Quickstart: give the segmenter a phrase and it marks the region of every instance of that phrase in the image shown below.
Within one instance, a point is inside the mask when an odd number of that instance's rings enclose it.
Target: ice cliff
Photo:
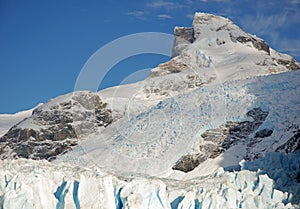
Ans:
[[[291,154],[276,153],[268,154],[265,158],[250,162],[241,162],[242,167],[241,171],[228,172],[221,169],[211,175],[186,181],[182,181],[142,176],[131,178],[119,176],[115,176],[100,170],[85,169],[65,164],[54,164],[44,161],[23,160],[3,161],[0,166],[0,202],[1,208],[6,209],[16,208],[21,209],[68,208],[81,209],[85,208],[110,209],[142,209],[187,209],[191,208],[200,209],[231,208],[265,208],[300,208],[295,204],[299,202],[299,192],[300,184],[296,177],[299,175],[300,151]]]

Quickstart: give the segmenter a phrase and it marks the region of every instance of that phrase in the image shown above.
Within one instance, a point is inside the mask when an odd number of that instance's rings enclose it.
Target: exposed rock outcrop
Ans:
[[[174,42],[172,50],[172,57],[174,57],[180,55],[185,48],[190,44],[194,42],[194,29],[191,27],[175,27],[174,32]]]
[[[245,36],[240,35],[238,36],[234,36],[234,35],[230,33],[230,37],[233,42],[237,42],[244,43],[251,42],[256,49],[265,51],[269,56],[270,54],[270,50],[269,46],[266,42],[262,40],[249,35]]]
[[[101,126],[106,127],[112,122],[112,114],[111,110],[107,108],[107,104],[103,102],[97,94],[88,92],[78,92],[66,97],[63,101],[59,98],[37,108],[33,111],[32,116],[28,118],[11,128],[4,136],[0,138],[0,156],[2,159],[11,157],[15,158],[19,157],[37,159],[51,159],[60,154],[69,150],[78,143],[78,137]],[[32,126],[27,126],[28,123]]]
[[[280,65],[282,65],[291,70],[295,70],[300,69],[300,65],[296,63],[296,61],[292,58],[288,60],[280,59],[275,59],[276,62]]]
[[[255,134],[255,138],[263,138],[268,137],[272,135],[273,131],[272,129],[262,129],[264,130],[257,131]]]
[[[264,111],[260,108],[255,108],[247,112],[247,116],[252,118],[252,121],[234,122],[229,121],[216,129],[209,129],[204,132],[201,136],[203,139],[204,143],[199,146],[200,153],[194,154],[189,154],[181,157],[176,163],[173,167],[174,170],[179,170],[185,172],[191,171],[195,168],[201,163],[210,158],[215,158],[228,149],[233,146],[244,141],[246,143],[248,143],[249,148],[259,141],[251,137],[251,136],[261,125],[265,120],[268,115],[268,112]],[[262,138],[270,136],[273,132],[273,130],[268,129],[264,129],[255,133],[255,138],[260,137]]]
[[[295,150],[300,150],[300,129],[299,129],[295,131],[294,130],[294,135],[285,143],[276,149],[276,151],[280,152],[289,153],[297,151]]]
[[[295,70],[300,68],[299,64],[291,57],[272,50],[266,42],[258,37],[245,32],[231,21],[224,17],[203,13],[196,13],[193,20],[192,27],[175,27],[174,32],[174,40],[172,50],[172,59],[169,61],[160,65],[152,70],[149,77],[154,77],[178,73],[185,71],[197,71],[204,78],[203,74],[208,67],[211,72],[221,72],[224,65],[242,60],[244,60],[243,56],[247,56],[249,60],[245,66],[241,67],[236,66],[236,74],[240,74],[240,68],[247,68],[248,74],[252,76],[263,75],[270,73],[277,73],[286,71]],[[243,48],[247,48],[246,53]],[[223,61],[220,63],[220,57]],[[257,61],[254,64],[253,60]],[[252,61],[253,63],[249,65]]]
[[[189,155],[182,156],[176,163],[172,168],[174,170],[179,170],[185,172],[189,172],[191,171],[201,163],[205,161],[208,158],[206,158],[200,154],[195,155],[187,154]]]

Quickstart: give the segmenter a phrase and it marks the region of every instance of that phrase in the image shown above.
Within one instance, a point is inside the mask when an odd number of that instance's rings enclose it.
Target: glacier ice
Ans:
[[[24,208],[28,209],[35,208],[77,208],[134,209],[173,209],[177,208],[186,209],[191,208],[204,209],[229,208],[298,208],[299,198],[299,182],[295,181],[295,176],[299,171],[300,151],[287,155],[280,153],[268,153],[265,158],[259,159],[252,162],[241,161],[241,171],[235,172],[225,171],[221,168],[214,174],[185,181],[143,176],[135,177],[116,176],[98,169],[86,169],[63,163],[55,164],[44,161],[37,161],[20,159],[11,161],[5,160],[0,166],[0,192],[2,209]]]
[[[290,197],[293,203],[300,203],[300,182],[297,181],[297,175],[300,175],[300,150],[294,152],[287,155],[283,153],[273,152],[265,154],[265,157],[251,162],[245,161],[240,162],[241,169],[245,170],[256,171],[262,174],[267,174],[270,178],[274,180],[274,187],[281,191],[289,192],[291,196]]]
[[[231,156],[225,155],[220,165],[224,168],[229,166],[234,167],[243,158],[254,159],[258,157],[262,157],[264,153],[274,151],[292,137],[293,130],[288,128],[293,124],[299,124],[300,101],[298,96],[300,89],[299,81],[300,71],[284,73],[248,79],[236,81],[230,81],[219,85],[203,87],[194,91],[161,101],[151,108],[136,115],[132,115],[127,118],[122,118],[98,135],[93,135],[82,142],[80,147],[76,148],[62,156],[59,160],[68,162],[70,158],[78,158],[83,165],[97,165],[120,173],[127,171],[138,173],[145,173],[149,175],[164,175],[171,169],[182,156],[201,152],[200,147],[209,143],[201,135],[209,129],[216,129],[228,122],[239,122],[254,121],[251,117],[247,116],[247,112],[257,108],[268,114],[261,125],[252,133],[245,138],[237,138],[235,146],[239,146],[244,151],[232,152]],[[255,138],[256,131],[260,131],[266,129],[273,129],[271,136],[260,138]],[[78,149],[84,149],[82,153],[78,153]],[[232,160],[237,153],[237,160]],[[210,157],[209,152],[206,157]]]

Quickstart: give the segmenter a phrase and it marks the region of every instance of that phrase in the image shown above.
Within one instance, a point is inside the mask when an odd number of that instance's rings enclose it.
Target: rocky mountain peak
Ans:
[[[196,39],[200,39],[202,38],[201,34],[206,33],[209,31],[218,32],[222,30],[231,28],[232,29],[236,29],[238,28],[233,22],[226,18],[219,16],[218,16],[211,14],[196,12],[198,13],[195,13],[193,21],[192,26],[194,29],[195,33],[195,37]]]
[[[250,76],[256,76],[270,74],[299,69],[299,64],[290,56],[278,52],[274,50],[263,40],[244,31],[230,20],[224,17],[214,15],[205,13],[196,13],[192,23],[192,27],[175,27],[174,32],[174,43],[172,49],[172,59],[165,63],[161,64],[156,68],[151,71],[150,77],[162,76],[162,75],[178,73],[185,71],[196,71],[200,75],[202,70],[209,69],[212,74],[225,74],[218,71],[223,69],[225,63],[231,63],[235,69],[231,69],[230,78],[240,79],[241,68],[245,77],[245,70],[250,72],[246,73]],[[210,75],[211,79],[217,75]],[[221,80],[228,80],[225,77]]]
[[[179,55],[182,50],[186,48],[189,44],[194,42],[195,39],[194,34],[194,28],[192,27],[175,27],[174,30],[174,42],[172,50],[172,57],[175,57]]]
[[[268,55],[270,52],[269,45],[263,40],[249,34],[248,34],[242,30],[230,20],[226,18],[219,16],[214,15],[205,13],[195,13],[193,23],[194,35],[195,39],[199,39],[211,37],[225,37],[229,42],[229,38],[233,42],[237,42],[244,43],[251,42],[256,49],[265,51]],[[217,40],[217,45],[225,44],[226,40]]]
[[[210,46],[214,47],[213,46],[217,47],[228,42],[237,42],[244,43],[251,42],[256,49],[265,51],[268,55],[270,52],[269,45],[264,41],[256,37],[245,32],[236,25],[229,19],[211,14],[203,13],[196,13],[193,20],[192,27],[175,27],[174,32],[175,39],[172,56],[174,57],[180,54],[180,52],[184,49],[183,45],[185,45],[188,43],[192,43],[195,41],[199,41],[207,39],[215,39],[215,44],[213,45],[210,42]]]

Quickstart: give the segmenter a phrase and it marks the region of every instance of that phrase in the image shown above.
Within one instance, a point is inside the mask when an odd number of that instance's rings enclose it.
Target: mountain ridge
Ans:
[[[101,198],[96,200],[84,195],[88,186],[103,196],[103,208],[218,208],[224,207],[259,208],[269,205],[275,208],[296,208],[300,200],[300,192],[296,178],[300,173],[299,160],[300,102],[299,98],[300,86],[300,64],[290,56],[275,51],[263,40],[245,32],[228,19],[214,15],[203,13],[196,13],[191,27],[175,27],[172,59],[151,70],[150,76],[146,79],[136,83],[113,87],[99,92],[79,91],[60,96],[34,109],[32,114],[10,128],[7,133],[0,137],[0,150],[2,181],[0,188],[1,203],[8,207],[15,204],[11,199],[17,197],[30,208],[34,208],[34,204],[48,207],[26,193],[20,184],[32,191],[36,191],[53,207],[72,206],[78,208],[82,205],[92,207],[90,203],[94,201],[101,206]],[[34,179],[25,180],[27,174],[22,171],[23,163],[31,168],[30,175],[37,175],[37,179],[47,185],[49,192],[32,186]],[[57,177],[48,174],[57,168]],[[48,165],[49,169],[45,172],[39,169]],[[91,174],[89,170],[96,170],[99,174]],[[10,173],[9,166],[15,169]],[[18,180],[17,172],[21,172]],[[91,187],[94,183],[98,188]]]
[[[299,68],[299,64],[289,56],[278,53],[272,49],[262,40],[246,33],[226,18],[204,13],[196,13],[193,22],[192,28],[174,28],[175,36],[173,50],[178,54],[169,61],[160,65],[152,70],[149,78],[138,83],[108,89],[98,93],[71,93],[53,100],[34,110],[31,117],[11,128],[7,134],[1,137],[1,150],[9,151],[10,147],[2,144],[12,139],[23,142],[27,141],[35,147],[40,144],[30,139],[45,135],[36,141],[52,141],[56,137],[56,146],[44,142],[39,151],[44,153],[46,149],[54,150],[47,155],[46,159],[69,150],[78,143],[76,139],[81,135],[80,130],[101,126],[106,126],[122,117],[126,111],[126,106],[131,105],[130,110],[135,114],[155,105],[160,101],[181,94],[187,93],[203,86],[220,84],[230,80],[236,80],[288,71]],[[27,146],[19,145],[17,156],[29,158],[34,149],[27,150]],[[46,130],[39,130],[44,127],[55,132],[54,136]],[[83,103],[88,100],[93,100],[98,102],[87,102],[88,108]],[[46,116],[50,119],[46,123],[42,122]],[[75,110],[79,104],[83,110]],[[76,128],[80,120],[82,125]],[[102,97],[109,102],[101,101]],[[37,159],[44,157],[37,155]],[[258,59],[253,63],[253,58]],[[52,120],[58,120],[54,124]],[[232,62],[239,59],[239,62]]]

